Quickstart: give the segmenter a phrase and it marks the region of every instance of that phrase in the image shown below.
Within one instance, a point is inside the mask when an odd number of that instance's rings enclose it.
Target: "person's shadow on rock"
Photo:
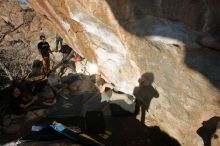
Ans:
[[[217,123],[220,122],[220,117],[217,116],[213,117],[206,121],[203,121],[202,125],[204,126],[201,127],[196,131],[199,136],[203,139],[204,145],[205,146],[211,146],[211,141],[213,134],[214,134],[217,127]]]
[[[154,81],[154,77],[153,73],[149,73],[147,72],[142,75],[138,81],[139,82],[139,86],[134,88],[133,94],[136,98],[136,114],[138,114],[140,107],[141,109],[141,122],[144,123],[145,123],[145,117],[146,111],[148,111],[151,101],[154,97],[157,98],[159,97],[159,93],[157,91],[152,85],[153,81]]]

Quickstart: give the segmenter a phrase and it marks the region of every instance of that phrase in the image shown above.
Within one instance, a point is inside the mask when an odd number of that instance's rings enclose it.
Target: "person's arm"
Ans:
[[[96,80],[96,83],[98,86],[99,91],[102,93],[105,91],[105,87],[104,84],[106,83],[104,79],[100,78],[99,80]]]
[[[20,104],[19,106],[24,109],[28,108],[30,105],[31,105],[37,100],[37,96],[34,96],[31,101],[26,104]]]
[[[75,62],[76,62],[76,58],[74,56],[70,59]]]
[[[112,90],[113,88],[114,90],[114,86],[110,83],[104,83],[103,85],[99,86],[100,91],[101,93],[105,91],[106,88],[108,88]]]
[[[48,44],[49,48],[48,49],[49,53],[52,54],[52,50],[50,48],[49,42]]]
[[[43,102],[44,105],[51,106],[55,104],[56,103],[56,99],[54,99],[51,103],[45,102]]]
[[[54,53],[52,51],[49,47],[49,53],[52,54]]]
[[[41,55],[40,43],[38,43],[38,49],[37,47],[39,55]]]

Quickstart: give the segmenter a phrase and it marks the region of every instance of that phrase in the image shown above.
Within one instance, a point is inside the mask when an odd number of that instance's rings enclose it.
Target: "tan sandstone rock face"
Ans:
[[[114,83],[118,89],[132,95],[134,87],[138,86],[138,80],[144,73],[152,73],[154,77],[152,85],[157,91],[160,97],[156,98],[151,97],[147,100],[150,102],[148,111],[145,121],[147,125],[157,124],[162,129],[178,140],[183,145],[191,145],[198,146],[203,144],[202,138],[195,132],[202,126],[202,122],[207,120],[214,116],[220,116],[220,51],[203,47],[197,44],[197,38],[209,35],[219,40],[219,21],[220,15],[219,10],[220,2],[217,0],[187,0],[183,1],[179,0],[157,0],[153,1],[147,0],[50,0],[29,0],[33,8],[45,18],[65,39],[68,43],[91,62],[97,65],[100,71],[108,81]]]

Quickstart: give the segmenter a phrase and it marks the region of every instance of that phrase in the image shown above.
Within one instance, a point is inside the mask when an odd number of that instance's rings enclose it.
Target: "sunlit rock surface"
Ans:
[[[53,49],[55,45],[54,40],[55,42],[55,34],[52,29],[48,26],[47,21],[43,18],[36,14],[33,10],[28,4],[24,3],[20,3],[16,1],[12,1],[4,0],[0,2],[0,17],[1,43],[1,47],[5,46],[5,48],[10,46],[9,44],[13,45],[15,45],[10,48],[15,47],[17,42],[17,46],[21,45],[30,45],[30,48],[37,53],[37,43],[40,41],[39,36],[44,33],[46,35],[47,39],[47,40],[50,44],[52,49]],[[2,36],[5,35],[4,37]]]
[[[47,39],[51,46],[51,49],[54,49],[55,43],[53,43],[55,39],[55,34],[52,30],[48,25],[44,18],[37,15],[33,9],[26,3],[22,3],[15,1],[1,0],[0,3],[0,60],[6,67],[9,71],[13,77],[18,76],[22,78],[21,76],[27,76],[27,68],[30,68],[31,64],[34,59],[41,59],[37,49],[37,45],[40,40],[39,37],[43,32],[46,35]],[[2,70],[1,73],[2,75]]]
[[[133,90],[138,84],[138,79],[145,73],[152,73],[154,76],[154,81],[152,85],[159,93],[159,97],[148,99],[151,102],[146,116],[145,123],[149,125],[155,124],[174,137],[183,145],[202,145],[202,139],[196,132],[203,122],[214,116],[220,116],[220,53],[218,49],[220,29],[219,28],[220,8],[219,10],[220,2],[217,0],[187,0],[183,1],[179,0],[157,0],[153,1],[147,0],[87,0],[29,0],[33,8],[45,18],[64,38],[69,44],[92,63],[96,64],[104,77],[110,82],[114,83],[117,89],[125,92],[129,94],[133,94]],[[208,40],[210,44],[198,43],[198,38],[215,38],[213,42]],[[203,47],[206,46],[211,48]]]

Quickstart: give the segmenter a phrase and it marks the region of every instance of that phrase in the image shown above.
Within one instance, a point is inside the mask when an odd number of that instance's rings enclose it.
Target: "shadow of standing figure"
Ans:
[[[218,122],[220,122],[220,117],[216,116],[213,117],[206,121],[203,121],[202,125],[204,126],[201,127],[196,131],[199,136],[203,139],[204,145],[205,146],[211,146],[211,139],[214,138],[213,135],[215,132],[217,128]]]
[[[142,75],[138,81],[139,82],[139,86],[134,88],[133,94],[136,98],[136,114],[138,114],[140,107],[141,109],[141,122],[144,123],[145,123],[145,117],[146,111],[148,111],[151,101],[154,97],[157,98],[159,97],[159,93],[157,91],[152,85],[153,81],[154,81],[154,77],[153,73],[149,73],[147,72]]]

